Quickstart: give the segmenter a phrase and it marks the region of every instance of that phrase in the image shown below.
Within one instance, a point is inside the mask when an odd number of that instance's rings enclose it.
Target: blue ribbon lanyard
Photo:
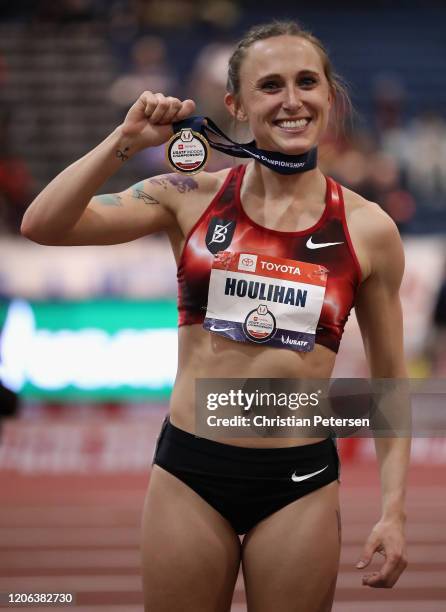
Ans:
[[[242,158],[252,158],[267,167],[281,174],[289,175],[314,169],[317,164],[317,147],[303,154],[297,155],[289,155],[278,152],[259,149],[254,140],[248,143],[238,143],[229,138],[210,118],[199,116],[194,116],[178,122],[174,122],[173,127],[174,133],[178,133],[183,129],[188,128],[202,135],[212,148],[231,156]],[[210,138],[209,133],[215,135],[231,144],[216,142]]]

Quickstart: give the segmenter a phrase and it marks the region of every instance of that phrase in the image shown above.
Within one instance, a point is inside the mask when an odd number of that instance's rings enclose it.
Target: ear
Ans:
[[[226,107],[228,111],[233,117],[239,121],[244,122],[248,120],[248,118],[242,106],[232,93],[226,93],[224,98],[224,102]]]

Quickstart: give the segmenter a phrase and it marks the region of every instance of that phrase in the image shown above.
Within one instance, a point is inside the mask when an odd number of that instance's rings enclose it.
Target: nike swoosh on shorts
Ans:
[[[291,477],[291,479],[295,482],[300,482],[310,478],[324,471],[324,470],[328,468],[328,464],[323,468],[315,472],[301,476],[298,476],[294,473]]]

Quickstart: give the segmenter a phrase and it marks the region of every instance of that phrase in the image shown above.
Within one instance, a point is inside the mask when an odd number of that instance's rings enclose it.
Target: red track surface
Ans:
[[[59,476],[42,473],[26,474],[0,467],[0,592],[76,592],[76,610],[83,612],[143,612],[138,550],[140,513],[149,475],[143,469],[105,474],[94,470],[87,476],[67,471]],[[441,612],[446,610],[446,519],[445,471],[443,466],[417,466],[411,469],[407,506],[408,512],[409,567],[394,589],[378,590],[361,586],[361,575],[354,567],[369,531],[379,516],[379,493],[376,467],[366,462],[345,462],[342,475],[343,550],[335,601],[334,612]],[[243,586],[239,577],[231,612],[241,612],[246,610]],[[17,605],[9,609],[30,610]],[[45,609],[67,610],[66,606]],[[33,606],[36,611],[45,608]]]

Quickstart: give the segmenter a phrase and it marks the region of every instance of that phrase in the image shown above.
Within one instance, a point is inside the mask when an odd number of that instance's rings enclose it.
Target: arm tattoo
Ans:
[[[172,174],[163,175],[156,178],[149,179],[149,182],[161,186],[166,190],[169,184],[173,185],[179,193],[184,193],[198,188],[198,184],[196,180],[191,177],[181,175],[172,173]]]
[[[111,206],[122,206],[122,197],[116,194],[106,194],[104,195],[100,195],[95,197],[96,200],[100,203],[104,205]]]
[[[129,147],[127,146],[122,150],[118,149],[116,152],[116,157],[122,161],[123,162],[127,160],[128,158],[127,152],[129,151]]]
[[[159,204],[159,201],[149,194],[146,193],[143,189],[144,185],[144,180],[133,186],[132,197],[142,200],[146,205],[155,204]]]

